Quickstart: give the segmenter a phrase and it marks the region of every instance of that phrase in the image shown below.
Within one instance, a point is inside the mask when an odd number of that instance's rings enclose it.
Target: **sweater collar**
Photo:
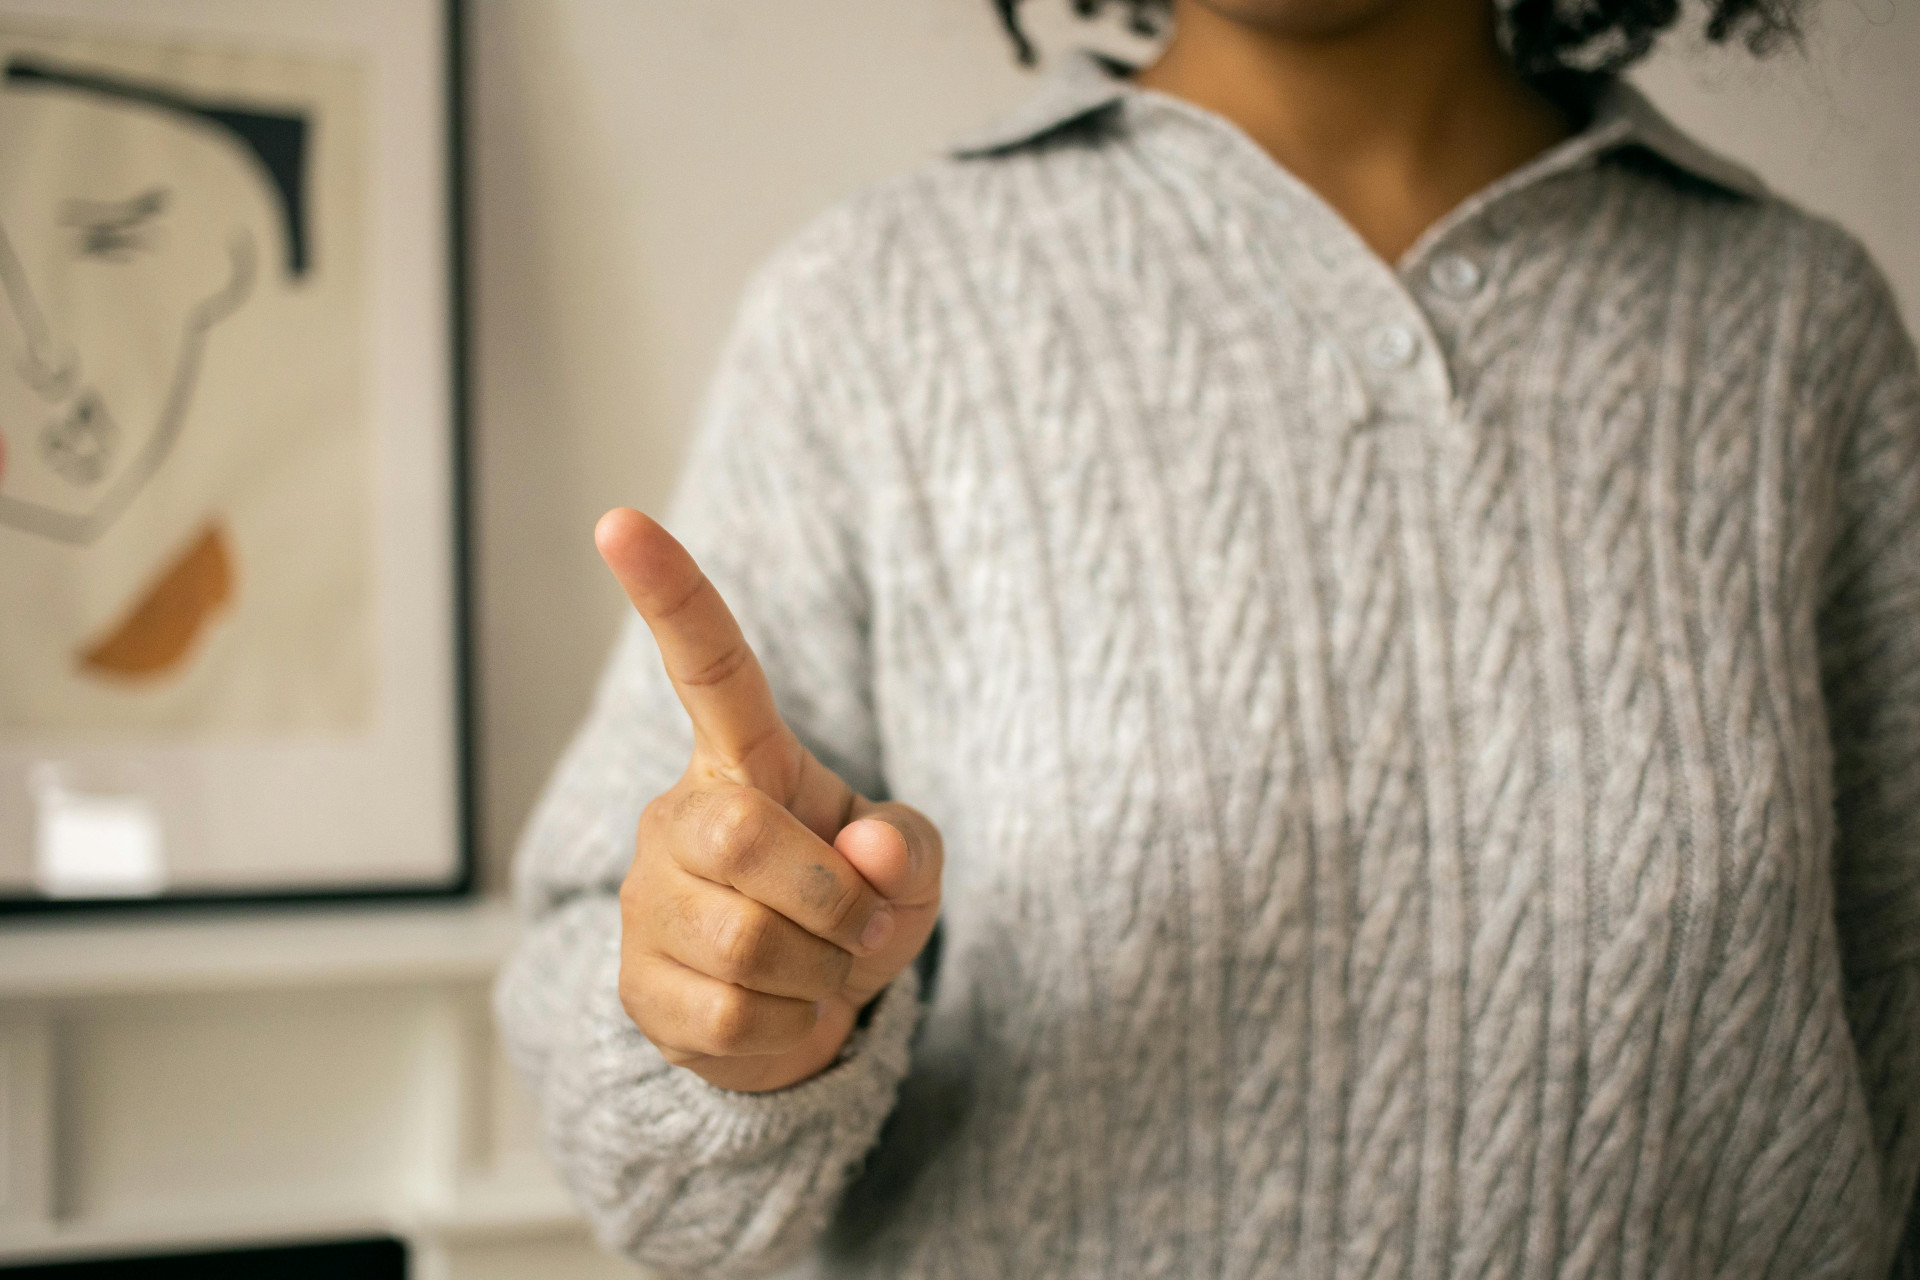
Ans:
[[[1620,151],[1641,149],[1695,178],[1740,195],[1757,198],[1765,194],[1764,184],[1753,172],[1697,142],[1666,117],[1638,89],[1623,80],[1613,80],[1598,100],[1588,126],[1524,168],[1531,171],[1562,170]],[[1116,111],[1131,98],[1176,104],[1176,100],[1131,85],[1119,65],[1089,51],[1076,51],[1045,77],[1035,93],[1013,110],[950,148],[950,153],[964,159],[1011,153],[1045,138],[1070,125]],[[1180,108],[1218,120],[1212,113],[1180,102]]]

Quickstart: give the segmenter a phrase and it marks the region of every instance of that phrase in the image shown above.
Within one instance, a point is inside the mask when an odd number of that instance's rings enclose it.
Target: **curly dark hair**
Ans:
[[[1661,34],[1679,19],[1683,0],[1499,0],[1509,53],[1521,74],[1544,85],[1616,74],[1647,53]],[[1708,0],[1705,30],[1714,43],[1741,37],[1752,52],[1762,54],[1799,36],[1798,12],[1804,0]],[[1075,13],[1087,18],[1117,7],[1133,32],[1150,37],[1163,31],[1171,11],[1171,0],[1070,0]],[[1021,62],[1031,64],[1037,55],[1018,18],[1022,0],[995,0],[996,9]]]

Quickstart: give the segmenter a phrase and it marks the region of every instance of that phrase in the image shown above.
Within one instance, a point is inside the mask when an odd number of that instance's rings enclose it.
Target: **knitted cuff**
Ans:
[[[893,1107],[898,1086],[910,1066],[910,1043],[919,1015],[919,977],[911,965],[900,973],[878,999],[868,1023],[851,1034],[833,1063],[820,1073],[788,1088],[764,1093],[735,1092],[713,1086],[688,1069],[673,1067],[662,1082],[671,1104],[699,1137],[700,1155],[716,1158],[784,1143],[792,1134],[826,1120],[842,1135],[871,1141]]]

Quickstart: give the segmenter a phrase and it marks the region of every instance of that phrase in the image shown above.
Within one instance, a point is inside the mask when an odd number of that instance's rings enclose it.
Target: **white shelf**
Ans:
[[[16,919],[0,924],[0,1002],[239,991],[279,988],[486,981],[506,956],[517,933],[512,913],[503,902],[481,902],[188,912],[140,918]]]
[[[488,1260],[538,1257],[568,1275],[628,1275],[595,1250],[582,1218],[539,1154],[538,1120],[518,1091],[493,1038],[484,991],[518,935],[511,909],[497,901],[6,920],[0,924],[0,1265],[380,1234],[403,1237],[427,1280],[496,1273]],[[279,992],[324,991],[327,999],[279,999]]]

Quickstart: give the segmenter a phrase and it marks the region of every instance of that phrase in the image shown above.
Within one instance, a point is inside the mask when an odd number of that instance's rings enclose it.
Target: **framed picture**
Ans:
[[[462,356],[460,35],[456,0],[0,0],[0,909],[459,893],[471,880]]]

